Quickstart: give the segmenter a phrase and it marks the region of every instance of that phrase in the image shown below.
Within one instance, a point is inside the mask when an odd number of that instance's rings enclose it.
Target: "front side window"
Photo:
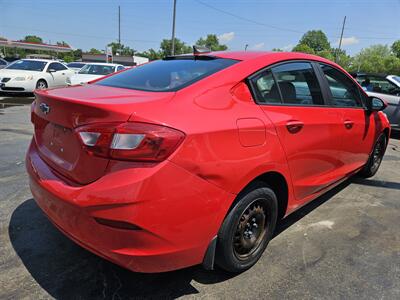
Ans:
[[[6,69],[20,70],[31,71],[43,71],[47,63],[48,62],[43,61],[25,60],[19,60],[15,62],[6,67]]]
[[[123,88],[147,91],[158,91],[160,92],[175,91],[187,86],[199,80],[219,71],[236,63],[236,60],[202,56],[194,57],[190,56],[186,57],[175,57],[171,59],[158,60],[150,63],[141,65],[126,71],[114,75],[96,82],[99,85]]]
[[[294,105],[324,105],[322,93],[311,63],[305,62],[295,62],[291,63],[287,63],[273,67],[260,73],[254,77],[250,79],[252,85],[255,92],[257,101],[263,103],[280,103]]]
[[[331,101],[333,106],[344,107],[362,107],[362,103],[360,99],[360,92],[357,85],[344,74],[340,71],[328,65],[324,64],[320,64],[322,70],[324,74],[326,79],[332,96]]]

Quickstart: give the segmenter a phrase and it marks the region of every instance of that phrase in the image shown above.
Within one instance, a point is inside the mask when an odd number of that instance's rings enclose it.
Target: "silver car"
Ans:
[[[355,78],[360,84],[369,96],[375,96],[382,99],[386,101],[388,105],[384,111],[389,119],[392,129],[400,130],[400,82],[393,79],[393,77],[400,79],[398,76],[387,76],[371,74],[356,74]]]

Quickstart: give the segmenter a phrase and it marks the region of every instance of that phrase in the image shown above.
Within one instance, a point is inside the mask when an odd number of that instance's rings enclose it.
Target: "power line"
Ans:
[[[250,19],[240,16],[224,10],[218,8],[203,2],[199,0],[194,0],[198,3],[209,8],[219,12],[230,16],[247,22],[266,27],[278,30],[291,32],[302,33],[304,33],[303,32],[293,29],[285,28],[267,24],[263,23]]]

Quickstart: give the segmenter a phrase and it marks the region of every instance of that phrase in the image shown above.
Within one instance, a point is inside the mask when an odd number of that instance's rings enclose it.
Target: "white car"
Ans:
[[[84,62],[72,62],[67,64],[67,67],[72,70],[76,73],[77,73],[88,63]]]
[[[385,78],[387,79],[396,85],[400,88],[400,76],[393,75],[389,75]]]
[[[83,84],[110,74],[116,72],[126,69],[123,65],[107,63],[87,63],[78,73],[72,76],[70,82],[67,83],[71,85]]]
[[[41,89],[67,86],[67,81],[74,73],[74,72],[61,63],[53,60],[35,59],[22,59],[12,63],[5,68],[0,70],[0,91],[7,92],[32,92],[36,89]]]
[[[374,96],[382,99],[386,101],[388,105],[384,110],[390,122],[392,129],[400,130],[400,83],[395,79],[399,80],[399,77],[393,75],[387,76],[376,74],[356,73],[356,79],[367,93],[370,96]]]

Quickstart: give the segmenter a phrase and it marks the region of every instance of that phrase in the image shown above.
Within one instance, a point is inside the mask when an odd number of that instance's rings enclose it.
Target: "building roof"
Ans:
[[[50,51],[61,52],[69,52],[75,50],[69,46],[59,45],[54,45],[42,43],[36,43],[30,42],[18,41],[8,40],[3,38],[1,39],[0,40],[0,46],[10,47],[14,48],[18,48],[36,50]]]

